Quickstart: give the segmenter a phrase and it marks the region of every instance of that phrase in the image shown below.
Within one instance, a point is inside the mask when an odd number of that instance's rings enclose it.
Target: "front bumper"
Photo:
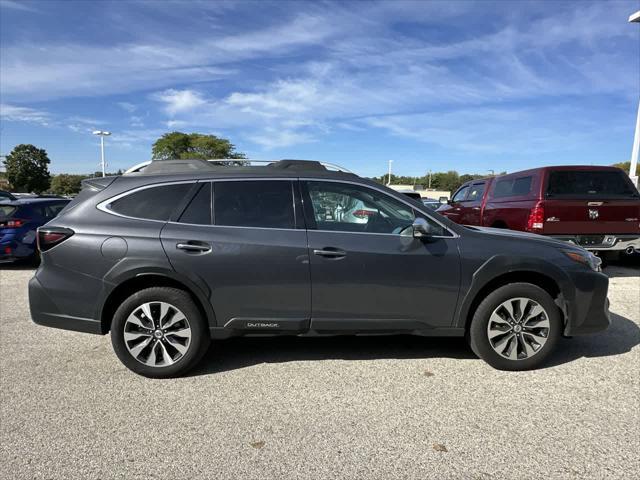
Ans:
[[[611,323],[609,311],[609,301],[607,297],[609,279],[606,275],[598,272],[584,270],[573,272],[571,275],[575,289],[575,298],[570,301],[564,301],[564,308],[567,321],[565,328],[564,335],[569,336],[591,334],[605,330]]]
[[[29,282],[29,301],[31,316],[34,323],[45,326],[81,332],[97,334],[103,334],[100,320],[69,316],[61,313],[55,303],[50,297],[45,289],[35,276]]]
[[[636,250],[640,250],[640,235],[620,235],[612,234],[590,235],[551,235],[552,238],[577,245],[588,250],[607,251],[626,251],[630,248]]]

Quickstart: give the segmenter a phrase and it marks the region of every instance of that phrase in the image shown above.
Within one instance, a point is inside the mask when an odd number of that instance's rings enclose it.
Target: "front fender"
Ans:
[[[455,326],[461,328],[466,327],[471,307],[482,289],[494,280],[504,276],[532,273],[546,277],[554,282],[559,288],[561,295],[561,303],[560,308],[564,310],[564,304],[573,301],[576,295],[575,287],[567,272],[557,266],[551,262],[537,257],[500,254],[491,257],[475,270],[471,276],[471,281],[466,290],[462,295],[462,299],[457,310],[455,320]]]

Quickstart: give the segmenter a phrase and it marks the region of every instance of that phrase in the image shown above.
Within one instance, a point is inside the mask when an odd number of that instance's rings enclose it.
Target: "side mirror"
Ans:
[[[446,204],[450,203],[448,198],[444,196],[440,196],[439,199],[440,204]]]
[[[413,238],[419,238],[430,237],[432,234],[430,225],[424,218],[418,217],[413,221],[412,227],[413,231]]]

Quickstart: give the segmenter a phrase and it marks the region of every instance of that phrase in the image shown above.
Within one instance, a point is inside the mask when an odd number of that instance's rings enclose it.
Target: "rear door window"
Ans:
[[[181,184],[175,184],[156,186],[142,189],[120,198],[110,203],[109,209],[118,214],[129,217],[154,220],[167,221],[176,208],[183,202],[185,196],[189,192],[193,185],[192,183],[183,183]]]
[[[623,172],[606,170],[570,170],[562,171],[560,170],[550,171],[546,192],[546,197],[569,197],[578,198],[601,197],[636,197],[639,195],[635,191]]]
[[[200,186],[198,191],[182,214],[179,220],[180,223],[184,223],[202,225],[210,225],[212,222],[212,195],[211,182],[206,182]]]
[[[293,183],[288,180],[250,180],[246,181],[218,181],[213,184],[213,195],[214,225],[269,228],[295,229],[295,216],[293,190]]]

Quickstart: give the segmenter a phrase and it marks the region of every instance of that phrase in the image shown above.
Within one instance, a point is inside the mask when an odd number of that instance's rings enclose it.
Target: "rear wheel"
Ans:
[[[111,337],[114,350],[118,357],[127,368],[141,375],[156,378],[164,378],[182,375],[197,364],[206,351],[210,342],[210,337],[204,319],[188,293],[178,289],[163,287],[154,287],[139,291],[125,300],[115,312],[111,330]]]
[[[545,362],[554,349],[562,330],[562,324],[560,313],[551,296],[544,290],[534,285],[526,283],[514,283],[499,288],[487,296],[479,305],[474,315],[470,328],[469,335],[471,347],[475,353],[493,367],[502,370],[526,370],[536,368]]]

